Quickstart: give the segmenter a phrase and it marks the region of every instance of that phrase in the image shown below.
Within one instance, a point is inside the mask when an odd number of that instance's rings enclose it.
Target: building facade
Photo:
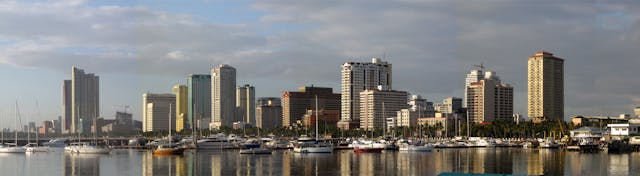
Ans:
[[[357,62],[350,62],[344,63],[341,67],[341,87],[342,91],[341,98],[341,119],[338,123],[339,128],[343,129],[358,128],[360,113],[359,109],[360,105],[360,92],[367,90],[372,90],[377,89],[378,86],[382,86],[384,90],[392,90],[392,65],[378,58],[372,58],[372,62],[365,63]]]
[[[464,97],[462,106],[465,107],[467,107],[467,87],[471,85],[471,83],[477,82],[483,79],[484,77],[484,70],[483,72],[484,67],[483,65],[479,65],[476,69],[471,70],[469,74],[467,74],[465,81]]]
[[[72,113],[73,109],[71,97],[72,91],[71,92],[72,88],[71,80],[65,80],[63,81],[62,92],[62,97],[63,103],[62,101],[63,109],[63,114],[62,127],[61,132],[66,133],[73,133],[74,130],[70,130],[72,129]]]
[[[538,51],[534,55],[529,57],[528,62],[528,117],[552,120],[564,120],[564,60],[555,56],[551,53],[542,51]]]
[[[187,86],[183,85],[175,85],[172,90],[176,98],[176,105],[175,103],[176,109],[175,113],[176,119],[176,131],[179,132],[183,130],[188,129],[188,103],[189,105],[188,98],[188,90]]]
[[[634,110],[635,117],[640,118],[640,107],[636,107]]]
[[[91,134],[91,130],[94,119],[98,117],[100,113],[99,110],[100,106],[99,101],[99,77],[94,74],[87,74],[83,70],[73,66],[72,69],[71,80],[65,80],[63,84],[63,99],[65,114],[65,128],[68,133],[74,133]],[[66,119],[70,117],[70,120]]]
[[[256,117],[256,127],[263,129],[271,129],[276,128],[281,126],[282,114],[282,107],[280,98],[272,97],[264,97],[257,100]]]
[[[461,98],[453,97],[449,97],[444,99],[443,98],[443,102],[434,106],[435,111],[445,113],[455,113],[459,111],[463,108],[462,105],[463,100]]]
[[[143,125],[143,132],[160,131],[168,131],[170,126],[169,122],[169,118],[171,118],[171,129],[175,131],[175,124],[176,114],[171,112],[175,112],[176,104],[176,96],[173,94],[158,94],[145,93],[143,96]]]
[[[207,129],[211,120],[211,109],[212,111],[211,102],[212,98],[211,93],[211,75],[192,74],[188,76],[187,84],[188,90],[188,103],[187,107],[188,111],[187,113],[189,125],[187,125],[191,128],[202,129]]]
[[[385,90],[380,89],[378,90],[365,90],[360,93],[360,128],[367,131],[370,131],[384,128],[387,118],[396,117],[397,115],[397,111],[408,108],[407,99],[408,93],[403,91]]]
[[[235,114],[236,106],[236,69],[228,65],[223,64],[216,67],[211,70],[211,95],[212,99],[211,101],[212,105],[211,110],[211,123],[209,126],[210,129],[218,129],[223,126],[229,127],[233,126],[233,122],[241,121],[237,119]]]
[[[491,122],[495,120],[500,120],[513,121],[513,87],[507,84],[502,84],[500,80],[494,72],[487,72],[484,79],[473,83],[467,87],[467,111],[470,122],[480,123],[485,122]]]
[[[256,117],[255,119],[256,112],[255,87],[247,84],[243,86],[237,87],[236,92],[237,99],[236,100],[236,111],[237,119],[240,119],[246,123],[244,124],[248,124],[252,126],[256,126]]]
[[[283,110],[282,123],[283,127],[288,128],[294,126],[296,123],[301,122],[302,119],[307,110],[315,110],[316,108],[315,99],[316,95],[318,99],[318,110],[340,110],[340,94],[334,94],[332,88],[315,87],[311,86],[311,87],[304,86],[300,87],[298,92],[286,91],[282,93],[282,112]]]

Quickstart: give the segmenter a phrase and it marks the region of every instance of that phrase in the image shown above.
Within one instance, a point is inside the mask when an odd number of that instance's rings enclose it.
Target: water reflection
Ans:
[[[436,175],[443,172],[480,173],[535,175],[632,175],[640,172],[640,153],[620,154],[567,152],[563,150],[499,148],[478,148],[476,149],[437,149],[432,152],[392,152],[356,154],[349,150],[337,151],[332,154],[299,154],[284,150],[276,151],[270,155],[240,155],[237,150],[187,152],[182,156],[153,156],[151,151],[137,150],[117,150],[110,155],[82,155],[57,152],[30,154],[0,154],[0,170],[4,170],[2,175],[189,175],[328,175]]]

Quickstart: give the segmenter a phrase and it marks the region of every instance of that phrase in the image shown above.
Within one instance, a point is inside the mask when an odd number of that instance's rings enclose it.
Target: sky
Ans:
[[[237,84],[254,84],[257,97],[280,96],[282,91],[296,90],[298,86],[309,85],[332,87],[336,93],[340,91],[340,65],[345,62],[368,62],[373,57],[379,57],[393,64],[393,88],[420,95],[437,104],[448,96],[463,97],[464,79],[474,64],[484,64],[487,70],[496,71],[503,82],[514,86],[514,113],[526,114],[526,59],[540,49],[565,59],[565,117],[580,115],[606,115],[631,114],[634,107],[640,106],[640,79],[638,72],[640,61],[640,0],[565,0],[514,1],[506,0],[467,1],[455,0],[352,0],[331,1],[267,0],[258,1],[240,0],[227,1],[215,0],[190,1],[150,0],[117,0],[103,1],[61,0],[57,1],[3,0],[0,4],[0,79],[3,83],[0,88],[0,126],[14,126],[15,103],[19,105],[21,123],[54,119],[62,114],[62,80],[68,79],[73,65],[100,76],[101,117],[111,118],[127,104],[135,119],[140,119],[143,92],[169,93],[174,84],[186,84],[187,74],[207,74],[215,65],[228,64],[237,69]]]

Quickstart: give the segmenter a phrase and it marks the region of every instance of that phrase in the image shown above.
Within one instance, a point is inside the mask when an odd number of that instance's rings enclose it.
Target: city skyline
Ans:
[[[14,101],[19,101],[22,116],[41,116],[30,119],[37,122],[62,117],[61,81],[70,77],[69,68],[74,65],[100,76],[100,117],[110,118],[123,109],[118,105],[129,105],[134,119],[141,120],[140,95],[146,92],[171,93],[171,85],[187,83],[187,74],[207,74],[215,65],[228,64],[237,69],[237,85],[251,84],[256,86],[256,97],[278,97],[281,92],[312,84],[340,91],[340,65],[346,62],[368,62],[372,56],[394,64],[393,88],[422,96],[432,102],[438,102],[447,97],[464,97],[464,78],[475,64],[485,63],[487,70],[496,71],[514,87],[514,113],[526,114],[527,90],[526,64],[528,56],[539,50],[548,51],[566,60],[565,69],[565,118],[576,115],[616,115],[622,113],[632,114],[634,107],[640,106],[640,92],[632,88],[640,86],[634,68],[640,64],[640,53],[633,48],[640,45],[638,21],[640,16],[637,3],[622,4],[578,2],[556,2],[538,3],[516,2],[490,2],[486,4],[437,2],[389,2],[399,7],[387,4],[366,6],[354,3],[325,4],[320,2],[290,4],[277,2],[244,2],[234,3],[204,2],[187,2],[178,7],[202,7],[208,10],[180,10],[167,4],[159,5],[116,1],[107,3],[75,1],[54,2],[6,2],[0,11],[6,19],[0,33],[0,79],[11,82],[0,95],[0,111],[3,127],[11,126]],[[150,27],[140,25],[133,29],[125,28],[126,18],[139,13],[141,20],[152,22]],[[217,18],[218,13],[243,14],[225,19]],[[165,24],[168,30],[151,33],[153,28]],[[80,12],[89,14],[88,21],[72,15]],[[298,15],[313,8],[317,8],[316,15]],[[510,18],[493,14],[502,11],[510,11]],[[544,19],[537,15],[531,8],[545,11]],[[357,29],[377,27],[382,29],[361,32]],[[42,28],[55,29],[44,33],[32,30]],[[67,22],[68,26],[53,24],[47,21]],[[219,12],[209,12],[209,8],[224,8]],[[133,36],[139,36],[140,41],[126,40]],[[35,100],[40,101],[40,111],[35,108]],[[470,6],[486,8],[479,12]],[[294,10],[282,10],[289,6],[295,6]],[[380,13],[359,13],[376,10]],[[104,30],[99,36],[93,31]],[[241,12],[234,12],[227,9],[236,9]],[[24,18],[17,14],[27,14]],[[398,28],[392,26],[411,26]]]

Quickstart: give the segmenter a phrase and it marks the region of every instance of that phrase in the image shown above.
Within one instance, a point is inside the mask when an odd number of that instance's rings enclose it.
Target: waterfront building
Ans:
[[[401,91],[387,90],[380,88],[376,90],[365,90],[360,93],[360,128],[367,131],[381,129],[386,126],[385,123],[389,117],[397,117],[397,111],[408,108],[407,99],[407,92]]]
[[[45,135],[45,136],[55,132],[53,128],[53,122],[51,121],[43,121],[42,124],[42,126],[38,128],[38,134]]]
[[[471,83],[471,85],[467,87],[467,111],[470,122],[478,123],[487,122],[491,122],[495,120],[500,120],[513,121],[513,87],[507,84],[502,84],[498,76],[493,72],[486,72],[485,78],[477,82]]]
[[[323,126],[330,127],[328,126],[335,127],[340,118],[340,111],[336,110],[318,110],[318,115],[317,119],[321,122],[318,124],[321,128]],[[303,126],[307,128],[315,128],[316,122],[317,122],[316,117],[316,111],[312,109],[310,109],[303,115],[302,122]]]
[[[258,98],[257,102],[256,115],[256,127],[263,129],[272,129],[281,126],[282,114],[282,110],[281,99],[276,97],[261,97],[263,98]]]
[[[211,93],[211,75],[192,74],[188,76],[188,80],[187,84],[188,88],[188,111],[187,113],[189,125],[187,125],[191,128],[202,129],[208,129],[211,121],[211,109],[212,111],[211,102],[212,98]]]
[[[211,115],[211,122],[209,126],[210,129],[218,129],[223,126],[232,127],[233,123],[238,121],[241,119],[237,119],[235,114],[236,106],[236,69],[228,65],[223,64],[216,67],[211,70],[211,78],[212,76],[211,85]]]
[[[172,90],[176,98],[175,111],[176,121],[176,131],[179,132],[183,130],[189,128],[187,127],[188,121],[188,103],[189,105],[188,98],[188,91],[187,86],[183,85],[175,85]]]
[[[286,91],[282,93],[282,109],[283,113],[282,118],[282,127],[292,127],[298,121],[302,121],[305,113],[309,110],[315,110],[316,105],[315,101],[316,95],[318,100],[318,110],[335,110],[340,111],[340,94],[334,94],[332,88],[317,87],[313,87],[301,86],[297,92],[291,91]]]
[[[449,97],[444,99],[443,98],[443,102],[434,106],[435,111],[439,112],[448,113],[454,113],[459,112],[462,108],[463,110],[462,104],[463,100],[461,98],[453,97]]]
[[[236,115],[237,115],[236,119],[239,119],[243,121],[247,124],[254,126],[256,125],[256,120],[255,116],[256,112],[255,89],[254,86],[252,86],[247,84],[243,86],[237,87],[236,92]]]
[[[418,118],[418,125],[422,126],[423,127],[431,126],[433,127],[437,127],[436,134],[436,135],[440,137],[444,136],[448,137],[450,133],[452,135],[456,134],[453,130],[454,128],[454,124],[455,122],[453,118],[441,117],[421,117],[423,118]],[[435,113],[438,114],[450,114],[448,113]]]
[[[481,63],[481,65],[474,66],[478,69],[475,69],[471,70],[469,74],[467,74],[465,81],[464,97],[462,106],[465,107],[467,107],[467,96],[468,92],[467,87],[471,85],[471,83],[477,82],[483,79],[484,77],[484,67]]]
[[[169,115],[171,115],[172,125],[171,129],[175,130],[175,124],[176,114],[174,113],[168,114],[171,112],[175,112],[176,104],[176,96],[173,94],[158,94],[145,93],[143,96],[143,117],[143,128],[143,132],[158,131],[165,130],[169,130]],[[169,110],[171,106],[172,110]]]
[[[392,65],[389,63],[378,58],[372,58],[372,62],[350,62],[344,63],[341,67],[341,87],[342,91],[341,98],[341,119],[338,123],[338,127],[344,130],[352,128],[358,128],[360,120],[360,108],[360,92],[367,90],[375,90],[381,84],[384,90],[392,90]]]
[[[99,117],[99,77],[94,74],[87,74],[82,69],[72,66],[71,80],[63,80],[63,111],[65,119],[64,120],[64,131],[71,133],[91,134],[90,130],[93,123],[93,119]]]
[[[551,53],[543,51],[537,51],[534,55],[529,57],[528,62],[528,117],[551,120],[559,120],[563,121],[564,117],[564,72],[563,70],[564,60],[555,56]]]

